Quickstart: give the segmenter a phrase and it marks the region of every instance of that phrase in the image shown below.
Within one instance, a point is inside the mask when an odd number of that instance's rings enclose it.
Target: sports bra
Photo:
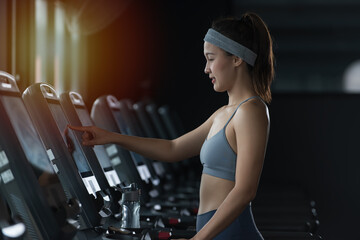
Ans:
[[[232,181],[235,181],[236,160],[237,156],[229,144],[226,137],[225,130],[226,127],[235,114],[239,107],[244,103],[252,99],[258,97],[263,103],[263,100],[258,96],[253,96],[245,100],[240,103],[225,125],[220,131],[210,138],[205,140],[202,146],[200,153],[200,160],[203,166],[203,174],[207,174],[213,176]]]

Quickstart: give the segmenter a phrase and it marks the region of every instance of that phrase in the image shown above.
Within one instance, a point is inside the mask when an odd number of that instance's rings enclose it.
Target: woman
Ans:
[[[228,18],[215,21],[204,38],[204,53],[206,60],[205,73],[209,75],[215,91],[228,93],[228,104],[219,109],[206,121],[196,129],[174,140],[144,138],[111,133],[96,127],[69,127],[75,130],[84,131],[83,138],[83,145],[90,145],[115,143],[132,151],[137,152],[151,159],[168,162],[175,162],[200,154],[200,158],[204,167],[201,180],[199,212],[197,220],[197,234],[191,239],[195,240],[212,239],[235,239],[254,240],[263,239],[256,226],[251,211],[251,202],[255,197],[263,165],[269,131],[270,122],[267,107],[264,101],[269,103],[271,99],[270,85],[274,76],[274,62],[271,37],[265,24],[258,15],[251,13],[246,13],[240,19]]]

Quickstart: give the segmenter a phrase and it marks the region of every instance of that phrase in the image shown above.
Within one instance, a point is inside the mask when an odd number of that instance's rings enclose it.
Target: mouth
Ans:
[[[215,77],[210,77],[212,83],[214,84],[216,80]]]

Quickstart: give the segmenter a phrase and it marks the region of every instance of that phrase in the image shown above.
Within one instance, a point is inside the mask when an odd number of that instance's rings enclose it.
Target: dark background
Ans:
[[[360,194],[359,190],[360,182],[359,171],[360,167],[359,158],[359,140],[360,130],[359,126],[360,116],[357,106],[360,102],[360,96],[331,93],[321,94],[293,93],[291,94],[274,94],[274,98],[270,107],[271,121],[271,131],[262,179],[263,183],[274,181],[293,184],[305,190],[316,202],[320,220],[320,232],[324,239],[359,239],[357,229],[359,222],[358,218],[360,211]]]
[[[82,52],[86,53],[81,62],[80,88],[76,89],[84,98],[89,109],[97,97],[106,94],[114,94],[118,99],[129,98],[135,102],[149,97],[160,105],[168,104],[177,111],[187,131],[203,123],[216,109],[227,103],[226,93],[214,93],[209,77],[204,74],[203,38],[212,21],[218,17],[232,15],[239,16],[246,11],[253,11],[259,14],[268,25],[273,37],[276,62],[276,76],[272,86],[273,100],[269,106],[271,119],[271,130],[261,183],[276,182],[285,182],[301,188],[316,201],[320,222],[319,233],[327,240],[360,239],[356,231],[359,223],[360,207],[359,147],[360,121],[360,94],[345,94],[343,87],[343,74],[348,65],[360,57],[360,2],[353,0],[334,1],[316,0],[312,1],[254,0],[189,1],[132,0],[120,16],[103,28],[93,33],[82,36]],[[1,37],[10,33],[11,18],[9,14],[12,0],[0,0],[0,26],[8,26],[0,29],[0,70],[11,72],[11,39]],[[17,68],[14,74],[18,74],[21,90],[32,83],[32,52],[21,45],[17,52]],[[27,22],[33,1],[17,1],[18,23]],[[23,24],[17,28],[20,43],[32,42],[31,29]],[[89,13],[87,22],[102,18],[94,12],[93,16]],[[66,66],[64,76],[71,76],[71,66]],[[82,2],[62,0],[66,5]]]

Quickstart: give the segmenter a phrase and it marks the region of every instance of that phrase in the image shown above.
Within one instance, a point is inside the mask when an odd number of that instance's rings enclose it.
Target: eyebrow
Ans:
[[[206,55],[204,56],[212,55],[216,55],[214,53],[209,52],[204,54]]]

